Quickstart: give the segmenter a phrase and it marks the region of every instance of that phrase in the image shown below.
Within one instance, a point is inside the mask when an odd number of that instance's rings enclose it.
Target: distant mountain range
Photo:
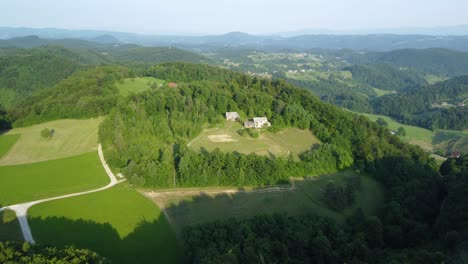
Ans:
[[[51,28],[43,29],[0,27],[0,39],[7,39],[30,36],[36,36],[47,39],[79,39],[103,44],[122,43],[135,44],[149,46],[172,46],[187,49],[195,49],[208,50],[223,47],[237,47],[272,51],[290,49],[301,51],[313,49],[347,49],[360,50],[383,51],[412,48],[420,49],[431,48],[443,48],[464,51],[468,50],[468,26],[427,29],[427,33],[442,33],[421,35],[417,34],[350,34],[342,35],[328,34],[324,31],[309,31],[284,33],[273,35],[255,35],[239,32],[233,32],[222,35],[194,36],[165,36],[145,35],[130,33],[93,30],[77,30],[55,29]],[[418,29],[402,29],[401,33],[410,32],[416,32]],[[323,34],[308,34],[313,32]],[[463,31],[467,34],[462,35]],[[387,31],[396,32],[391,30]]]

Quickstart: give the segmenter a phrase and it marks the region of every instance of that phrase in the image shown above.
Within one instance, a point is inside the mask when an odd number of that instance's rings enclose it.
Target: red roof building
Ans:
[[[461,154],[459,153],[461,152],[455,151],[451,153],[451,157],[454,158],[459,158]]]
[[[178,86],[177,83],[176,83],[171,82],[167,84],[169,86],[167,87],[176,88]]]

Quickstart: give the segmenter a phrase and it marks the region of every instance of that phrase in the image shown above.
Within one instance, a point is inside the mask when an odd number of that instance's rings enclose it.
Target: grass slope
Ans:
[[[139,93],[152,89],[152,86],[155,85],[159,88],[159,85],[165,83],[165,81],[163,80],[157,79],[153,77],[137,77],[135,78],[127,78],[125,79],[121,82],[116,83],[116,85],[121,95],[126,96],[127,96],[132,93]]]
[[[10,210],[7,210],[0,212],[0,241],[23,241],[23,237],[21,231],[19,223],[16,216],[15,212]]]
[[[50,160],[73,156],[96,150],[98,142],[98,126],[104,118],[95,118],[97,119],[79,120],[59,120],[22,128],[16,128],[1,136],[0,139],[6,135],[22,135],[16,143],[5,156],[0,159],[0,166],[5,165],[23,164],[28,163]],[[45,139],[41,137],[40,132],[45,128],[54,129],[55,133],[52,139]]]
[[[213,128],[206,128],[193,140],[188,145],[195,150],[205,149],[211,151],[218,148],[226,152],[232,152],[236,151],[244,154],[255,153],[261,155],[267,155],[272,154],[276,156],[287,156],[290,152],[297,156],[297,155],[311,147],[312,145],[320,142],[309,130],[302,130],[295,128],[287,128],[275,133],[265,131],[261,132],[260,137],[255,139],[247,135],[240,136],[236,130],[243,129],[242,125],[236,122],[227,121]],[[220,136],[230,141],[228,142],[217,142],[216,138],[213,142],[213,136]]]
[[[403,139],[408,140],[412,144],[418,145],[422,148],[428,151],[433,151],[432,141],[435,134],[434,132],[426,129],[414,126],[400,124],[391,118],[386,116],[381,115],[363,114],[364,115],[373,121],[376,121],[380,117],[384,119],[388,124],[388,129],[395,131],[400,127],[404,128],[407,134]]]
[[[160,192],[152,198],[156,203],[165,208],[172,222],[179,228],[233,217],[240,218],[246,218],[262,214],[281,213],[286,213],[290,215],[298,215],[310,212],[333,218],[339,222],[343,222],[346,216],[350,216],[357,208],[362,208],[366,215],[374,215],[383,200],[383,193],[379,184],[368,176],[362,176],[351,171],[347,171],[334,174],[319,176],[306,180],[294,180],[295,188],[294,192],[289,190],[272,192],[258,191],[265,189],[248,190],[244,192],[230,193],[213,193],[213,189],[208,189],[192,193],[187,189],[177,193],[171,192],[166,193]],[[338,212],[328,209],[321,199],[322,192],[327,183],[332,180],[339,184],[357,177],[361,177],[361,190],[356,193],[356,202],[351,208],[347,208],[342,212]]]
[[[152,202],[135,191],[125,184],[121,184],[111,189],[98,193],[40,204],[31,208],[29,212],[29,219],[34,237],[38,243],[49,244],[57,246],[74,245],[80,248],[88,248],[110,259],[114,263],[180,263],[182,253],[174,233],[161,212]]]
[[[73,157],[37,163],[7,166],[0,166],[0,204],[5,205],[9,205],[76,192],[92,189],[106,185],[109,180],[103,168],[99,158],[97,152],[92,152]]]
[[[0,136],[0,158],[2,158],[11,148],[17,141],[20,137],[19,133],[18,135],[4,135]]]

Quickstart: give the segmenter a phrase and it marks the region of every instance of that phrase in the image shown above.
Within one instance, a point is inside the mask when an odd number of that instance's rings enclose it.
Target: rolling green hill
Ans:
[[[115,83],[119,80],[130,77],[131,72],[128,68],[116,66],[101,66],[78,72],[63,80],[52,88],[46,89],[34,94],[16,105],[11,111],[11,115],[15,121],[14,126],[22,126],[34,124],[57,119],[70,118],[87,118],[96,117],[107,114],[116,104],[120,95]]]
[[[98,188],[106,185],[109,180],[104,170],[96,152],[89,153],[67,158],[35,163],[6,166],[0,166],[0,204],[5,205],[10,205],[23,202],[27,202],[43,198],[47,198],[66,194]]]
[[[397,91],[409,88],[418,87],[427,83],[423,75],[420,73],[406,69],[400,69],[384,64],[379,64],[375,65],[354,65],[343,69],[352,72],[352,78],[358,82],[367,84],[382,90],[393,91]]]
[[[365,63],[380,64],[389,64],[399,68],[409,68],[428,74],[432,74],[438,76],[451,77],[468,74],[468,53],[464,52],[437,48],[432,48],[428,49],[403,49],[386,52],[370,52],[361,54],[354,53],[348,60],[352,63],[359,64]]]
[[[28,127],[16,128],[9,131],[5,134],[0,136],[0,166],[30,163],[74,156],[93,151],[96,151],[98,143],[97,137],[99,124],[102,122],[103,118],[96,118],[85,120],[57,120]],[[41,137],[41,131],[45,128],[54,129],[54,135],[50,138],[45,139]]]
[[[396,118],[404,123],[412,124],[431,129],[444,129],[461,130],[468,127],[468,107],[458,106],[468,99],[468,75],[457,77],[431,85],[423,86],[419,88],[407,89],[395,94],[391,94],[379,97],[372,102],[375,113],[386,115]]]
[[[180,263],[182,258],[181,248],[165,217],[159,209],[150,201],[125,184],[122,184],[106,191],[73,198],[45,203],[35,206],[30,209],[29,221],[35,238],[37,242],[56,246],[61,248],[67,245],[74,245],[81,248],[88,248],[109,259],[114,263],[142,263]]]

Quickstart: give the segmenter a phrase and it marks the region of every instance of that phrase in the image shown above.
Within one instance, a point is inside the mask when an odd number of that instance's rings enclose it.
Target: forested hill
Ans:
[[[418,87],[427,84],[423,74],[413,70],[396,68],[388,64],[377,64],[373,65],[367,64],[355,65],[347,67],[343,69],[352,73],[352,77],[355,81],[371,85],[373,87],[384,90],[395,91]]]
[[[43,88],[50,87],[62,80],[81,68],[81,64],[73,54],[65,49],[44,47],[39,49],[29,50],[11,50],[4,55],[0,55],[0,90],[2,94],[0,98],[0,104],[9,105],[14,101],[16,97],[28,95],[37,90]]]
[[[435,48],[429,49],[403,49],[386,52],[351,53],[346,58],[351,64],[389,64],[397,67],[410,68],[429,74],[440,76],[451,77],[468,74],[468,52],[463,52],[451,50]]]
[[[22,100],[11,109],[9,114],[15,126],[24,126],[62,118],[84,118],[95,117],[107,114],[117,103],[119,97],[119,93],[115,85],[116,82],[124,78],[131,77],[133,73],[128,68],[116,66],[101,66],[78,72],[72,75],[50,88],[44,89]]]
[[[299,223],[310,223],[303,218],[291,219],[278,219],[278,228],[289,229],[296,222],[297,232],[316,237],[317,232],[329,237],[326,244],[334,243],[335,247],[329,246],[320,251],[338,261],[325,263],[342,263],[357,259],[364,263],[383,263],[371,260],[393,259],[399,254],[410,263],[420,248],[431,248],[424,252],[425,259],[441,258],[440,248],[431,245],[433,230],[443,196],[441,181],[434,162],[419,148],[405,144],[387,130],[363,117],[324,103],[307,91],[299,89],[283,81],[262,79],[209,67],[189,64],[166,64],[149,70],[148,75],[159,78],[167,78],[178,83],[178,87],[164,87],[131,96],[120,102],[102,124],[99,135],[109,164],[123,173],[133,185],[148,187],[238,186],[256,186],[286,181],[291,177],[321,174],[348,168],[359,169],[371,175],[384,186],[386,198],[381,215],[377,218],[367,219],[357,218],[356,223],[372,222],[373,230],[367,233],[366,228],[349,225],[349,229],[337,230],[335,225],[311,226],[306,231]],[[219,150],[198,152],[187,147],[187,143],[199,134],[205,124],[215,125],[225,120],[223,115],[227,111],[239,111],[243,117],[266,116],[273,123],[272,132],[287,127],[310,129],[322,142],[299,155],[299,159],[224,152]],[[230,234],[225,225],[217,224],[195,230],[188,240],[195,243],[190,252],[205,252],[208,260],[217,261],[225,252],[221,248],[219,252],[210,247],[210,253],[198,247],[210,233]],[[247,221],[239,224],[253,232],[252,239],[266,242],[272,239],[262,240],[265,234],[257,233],[254,222]],[[308,247],[299,247],[294,255],[301,256],[308,254]],[[238,235],[227,241],[234,247],[243,240]],[[356,255],[347,250],[358,247],[361,254]],[[418,250],[406,253],[399,250],[412,247]],[[337,240],[332,229],[344,235]],[[233,254],[250,254],[236,249]],[[282,260],[288,250],[282,246]],[[263,225],[263,221],[273,223],[268,218],[256,223]],[[275,259],[268,252],[267,259]],[[316,219],[311,222],[331,221]],[[318,256],[310,256],[315,260],[320,260]],[[185,75],[177,75],[184,70]],[[221,240],[226,238],[217,236]],[[239,255],[239,259],[246,259]]]
[[[400,93],[388,95],[377,98],[373,101],[373,108],[376,113],[392,116],[405,122],[414,124],[431,129],[455,129],[459,130],[468,128],[468,107],[459,105],[468,99],[468,75],[465,75],[432,85],[423,86],[419,88],[403,90]]]
[[[204,63],[210,61],[205,57],[194,52],[187,51],[172,47],[148,47],[132,44],[114,43],[110,43],[106,41],[98,42],[100,43],[87,40],[75,39],[43,39],[36,36],[29,36],[5,40],[0,40],[0,54],[2,54],[1,48],[5,49],[18,48],[27,48],[31,49],[51,46],[64,48],[87,59],[82,63],[91,63],[95,64],[110,63],[147,63],[155,64],[165,62],[172,62],[176,61],[183,62]],[[92,59],[92,57],[97,57]]]

